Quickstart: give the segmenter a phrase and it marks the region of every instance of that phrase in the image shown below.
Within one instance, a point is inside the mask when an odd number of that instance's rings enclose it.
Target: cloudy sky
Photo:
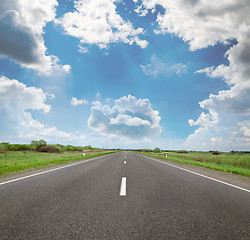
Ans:
[[[0,15],[0,142],[21,143],[28,143],[32,140],[44,139],[49,143],[55,143],[114,148],[148,148],[202,150],[250,150],[250,0],[223,0],[219,1],[203,0],[86,0],[1,0]]]

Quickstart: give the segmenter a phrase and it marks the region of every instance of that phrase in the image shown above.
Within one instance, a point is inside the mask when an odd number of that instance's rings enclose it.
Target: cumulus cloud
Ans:
[[[80,100],[76,99],[78,98],[72,97],[71,102],[70,100],[71,105],[75,106],[84,104],[88,104],[88,101],[85,99],[78,99]]]
[[[217,123],[218,123],[217,113],[215,112],[211,112],[210,114],[206,114],[203,112],[200,116],[197,121],[195,121],[192,119],[191,119],[188,121],[191,127],[192,126],[200,126],[204,127],[210,125],[208,126],[213,126]]]
[[[103,135],[108,136],[114,136],[130,138],[131,139],[144,138],[149,137],[161,133],[160,122],[161,118],[158,111],[152,109],[150,101],[147,99],[138,99],[134,96],[128,95],[115,100],[113,106],[107,105],[103,105],[100,101],[92,102],[93,105],[91,109],[91,115],[88,120],[88,126],[93,130]]]
[[[46,104],[47,97],[51,99],[55,97],[53,93],[45,93],[42,89],[34,87],[28,87],[24,84],[15,79],[11,80],[4,76],[0,76],[0,116],[1,114],[0,122],[1,128],[0,141],[8,141],[13,138],[13,142],[18,140],[23,141],[27,141],[27,139],[40,139],[42,138],[48,141],[55,141],[58,139],[70,140],[72,141],[76,139],[83,139],[85,136],[74,136],[73,134],[58,130],[56,127],[47,127],[43,124],[36,120],[32,116],[31,111],[41,111],[46,114],[51,111],[51,106],[48,104]],[[6,135],[9,138],[5,138]]]
[[[4,109],[15,112],[19,110],[24,110],[28,109],[35,110],[41,110],[45,113],[49,112],[51,108],[51,106],[45,103],[46,99],[46,93],[44,93],[42,89],[37,88],[33,87],[28,87],[24,84],[16,80],[11,80],[4,76],[0,77],[0,89],[1,105],[0,110]]]
[[[164,14],[158,13],[157,20],[159,27],[156,31],[156,33],[167,33],[174,34],[190,44],[190,49],[195,50],[216,44],[217,42],[228,43],[228,40],[236,38],[240,36],[238,29],[243,30],[246,25],[245,21],[248,15],[250,9],[248,1],[242,0],[222,0],[218,2],[212,2],[208,0],[203,1],[193,0],[172,0],[168,1],[160,0],[142,0],[139,8],[155,10],[156,5],[162,6],[165,10]],[[133,2],[138,2],[137,0]]]
[[[19,134],[19,138],[24,139],[34,140],[35,139],[44,139],[51,142],[57,143],[63,139],[64,142],[73,142],[83,140],[85,139],[85,135],[81,135],[77,136],[71,133],[59,130],[55,127],[47,127],[43,124],[38,121],[33,119],[31,113],[29,112],[24,112],[24,116],[23,120],[21,124],[21,127],[27,131],[24,132]]]
[[[83,53],[87,51],[86,47],[81,46],[84,44],[95,44],[102,48],[106,48],[111,43],[123,42],[130,44],[130,45],[134,43],[138,45],[142,48],[145,48],[148,44],[146,40],[141,40],[138,36],[144,33],[142,28],[134,29],[132,23],[128,21],[126,21],[117,13],[115,4],[118,0],[79,0],[75,2],[75,11],[66,13],[61,19],[57,20],[57,23],[61,25],[64,29],[67,34],[74,37],[79,38],[81,43],[79,51]]]
[[[187,66],[181,63],[180,63],[172,65],[168,64],[161,60],[155,55],[154,54],[151,58],[151,63],[144,66],[145,65],[140,65],[140,66],[145,74],[151,76],[156,77],[160,75],[169,75],[176,74],[180,76],[181,74],[186,72]]]
[[[0,36],[0,57],[7,57],[24,67],[36,70],[42,73],[50,73],[52,69],[56,68],[67,72],[69,69],[69,65],[60,65],[57,57],[52,55],[47,55],[43,37],[43,30],[47,23],[53,21],[56,15],[56,7],[58,4],[56,0],[45,0],[41,1],[23,0],[2,0],[0,8],[0,30],[2,34]]]
[[[193,134],[189,135],[184,144],[185,147],[189,149],[206,150],[219,150],[223,151],[238,150],[249,150],[250,144],[250,134],[249,136],[250,128],[250,120],[245,120],[238,122],[232,121],[232,116],[231,115],[229,120],[223,119],[226,121],[220,121],[216,124],[211,124],[209,121],[209,124],[203,126],[199,125],[199,127]]]
[[[243,136],[249,138],[250,136],[250,120],[246,120],[241,122],[240,122],[237,127],[239,128],[239,131],[232,133],[235,135],[240,134],[240,136]],[[249,144],[250,146],[250,141]]]
[[[250,142],[250,137],[246,134],[250,129],[248,122],[250,119],[250,84],[249,77],[244,77],[244,72],[238,72],[237,70],[230,69],[229,72],[219,66],[217,69],[213,70],[215,68],[203,70],[211,77],[219,77],[225,79],[226,82],[236,84],[231,85],[228,90],[222,90],[217,95],[213,94],[210,94],[209,98],[204,100],[199,103],[202,109],[207,112],[205,115],[204,111],[200,116],[197,121],[189,120],[190,126],[199,126],[199,128],[192,134],[188,137],[186,143],[191,146],[196,144],[196,147],[201,146],[200,142],[204,142],[204,148],[207,150],[212,147],[221,148],[225,150],[235,149],[242,150],[249,150]],[[237,67],[230,63],[231,64],[225,68],[236,68]],[[246,67],[244,71],[248,71]],[[220,139],[220,141],[216,140]]]

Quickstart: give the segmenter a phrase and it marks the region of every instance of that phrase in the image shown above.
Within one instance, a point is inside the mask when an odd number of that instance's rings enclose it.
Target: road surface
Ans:
[[[0,179],[0,239],[82,239],[200,239],[250,239],[250,188],[249,179],[218,172],[197,167],[168,162],[172,165],[165,164],[161,161],[130,152],[120,152],[91,160],[83,161],[74,165],[69,164],[60,169],[54,168],[52,172],[48,169],[38,171],[39,175],[28,173],[20,178],[16,176],[8,179]]]

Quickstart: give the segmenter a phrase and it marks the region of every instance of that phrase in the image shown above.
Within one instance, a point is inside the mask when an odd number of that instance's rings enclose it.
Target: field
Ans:
[[[246,176],[250,176],[250,154],[238,153],[221,153],[218,155],[214,155],[209,152],[184,152],[172,151],[168,153],[167,160],[201,166],[217,170],[234,173]],[[166,159],[166,152],[155,153],[141,152],[147,155],[159,158]]]
[[[86,156],[84,158],[81,151],[70,151],[58,153],[48,153],[28,151],[13,151],[1,152],[0,150],[0,176],[4,177],[15,173],[20,171],[24,171],[41,168],[43,167],[57,165],[65,163],[76,160],[80,160],[103,155],[111,153],[110,151],[90,151],[86,152]],[[168,154],[167,160],[189,164],[196,165],[217,170],[234,173],[246,176],[250,176],[250,154],[236,153],[220,153],[220,155],[213,155],[212,153],[204,152],[187,152],[170,151]],[[159,158],[166,159],[165,152],[156,153],[150,152],[140,152],[142,153],[151,156]]]
[[[83,158],[83,152],[76,151],[59,153],[46,153],[27,151],[9,151],[0,153],[0,176],[7,176],[16,172],[35,169],[41,168],[43,167],[56,165],[65,163],[76,160],[80,160],[103,155],[111,153],[110,151],[92,151],[86,152],[86,156]]]

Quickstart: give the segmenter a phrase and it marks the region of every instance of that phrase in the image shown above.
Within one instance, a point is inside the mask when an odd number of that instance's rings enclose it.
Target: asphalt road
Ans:
[[[205,239],[250,239],[250,192],[244,189],[250,189],[249,179],[238,180],[226,174],[194,167],[171,163],[177,166],[204,174],[212,179],[168,165],[164,164],[159,160],[155,161],[141,155],[129,152],[120,152],[67,167],[11,182],[5,182],[10,179],[1,179],[0,184],[0,239],[90,239]],[[240,189],[223,183],[225,179],[231,184],[244,188]],[[212,180],[217,176],[222,182]]]

